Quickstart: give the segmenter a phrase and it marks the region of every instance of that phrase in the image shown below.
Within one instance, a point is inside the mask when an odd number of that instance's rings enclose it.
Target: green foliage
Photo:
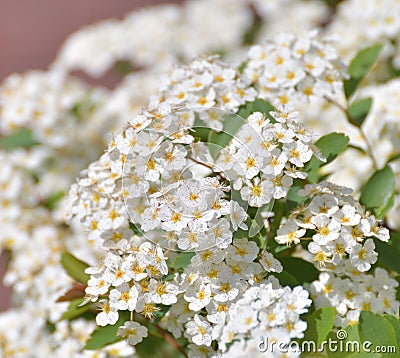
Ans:
[[[191,260],[191,259],[194,255],[194,253],[192,252],[180,252],[176,258],[172,261],[171,265],[168,265],[172,268],[179,271],[185,269],[189,264]]]
[[[400,352],[396,334],[395,328],[391,322],[383,316],[375,314],[371,312],[367,311],[362,311],[360,315],[359,328],[359,333],[361,342],[369,341],[372,343],[371,350],[375,346],[396,346],[396,352]],[[389,353],[382,353],[378,356],[383,357],[393,357],[393,354]],[[398,329],[398,319],[396,327]]]
[[[254,13],[253,14],[253,22],[244,34],[242,43],[244,44],[242,45],[249,45],[253,44],[256,39],[257,36],[262,27],[263,22],[261,18]]]
[[[168,342],[166,340],[155,327],[151,325],[147,325],[148,331],[148,337],[141,342],[135,346],[136,354],[141,358],[164,358],[169,357],[184,358],[182,353],[181,353],[172,345]],[[187,343],[186,339],[182,338],[176,340],[178,344],[183,348]]]
[[[61,259],[61,263],[64,268],[70,276],[79,282],[83,284],[86,284],[89,279],[89,275],[84,272],[87,267],[89,267],[89,265],[73,256],[71,253],[65,252],[64,254],[63,252]]]
[[[320,346],[322,342],[326,339],[329,333],[331,332],[334,325],[335,309],[332,307],[325,307],[317,310],[312,313],[307,319],[307,330],[305,334],[304,340],[312,341],[316,343],[317,346]]]
[[[276,256],[279,260],[284,268],[284,271],[289,274],[296,279],[299,283],[303,284],[307,282],[311,283],[312,281],[317,280],[320,272],[316,269],[314,265],[302,259],[290,256],[286,256],[286,252],[284,250],[281,255],[277,254]]]
[[[360,338],[358,330],[358,323],[354,324],[356,325],[351,325],[347,326],[344,330],[346,333],[346,339],[341,341],[345,343],[348,342],[360,342]],[[334,351],[328,349],[327,354],[329,358],[346,358],[351,356],[355,356],[353,355],[359,353],[355,353],[355,348],[353,352],[353,348],[352,346],[348,346],[348,348],[343,351],[338,350],[334,352]],[[338,338],[337,333],[332,331],[328,336],[327,339],[332,339],[330,340],[339,342]]]
[[[346,327],[343,331],[345,331],[343,338],[341,340],[335,332],[331,332],[327,338],[339,343],[335,347],[343,347],[334,351],[326,348],[326,352],[329,358],[368,358],[373,357],[382,358],[389,357],[387,358],[395,357],[399,353],[400,331],[400,326],[399,319],[390,315],[381,315],[375,314],[369,311],[361,311],[360,320],[356,325]],[[377,345],[386,350],[386,353],[375,352]],[[358,345],[359,351],[356,350]]]
[[[132,232],[136,235],[141,236],[143,235],[142,232],[134,223],[130,222],[129,223],[129,227]]]
[[[117,61],[114,66],[114,70],[119,74],[124,76],[128,74],[134,70],[134,69],[132,65],[129,61],[124,61],[120,60],[122,61]]]
[[[85,304],[87,305],[80,306],[84,300],[84,298],[79,298],[70,302],[68,309],[63,313],[62,318],[63,319],[67,320],[71,320],[75,318],[80,316],[86,312],[91,308],[91,304]]]
[[[245,123],[244,119],[234,114],[230,114],[228,115],[224,114],[224,124],[223,131],[219,132],[213,131],[215,130],[210,130],[207,139],[208,146],[211,154],[214,159],[216,159],[223,148],[227,146],[241,126]]]
[[[286,213],[288,213],[293,209],[301,205],[306,199],[307,198],[298,195],[298,191],[303,187],[300,185],[293,185],[289,190],[286,199]]]
[[[320,180],[319,172],[319,168],[324,165],[329,163],[334,160],[337,156],[345,150],[348,145],[349,141],[349,137],[342,133],[338,133],[334,132],[324,136],[319,139],[315,144],[320,150],[322,154],[326,159],[326,163],[319,160],[314,156],[311,158],[310,162],[306,165],[305,169],[308,174],[307,180],[311,183],[316,183]]]
[[[130,319],[125,315],[120,315],[118,321],[113,325],[100,326],[95,329],[87,341],[84,349],[89,350],[97,350],[102,348],[106,346],[117,342],[121,340],[121,338],[117,336],[117,331],[119,327],[123,325],[126,320]]]
[[[350,122],[354,125],[358,127],[361,127],[369,112],[372,105],[372,97],[368,97],[363,99],[353,102],[348,109],[348,118]]]
[[[19,148],[29,148],[33,146],[39,144],[33,137],[32,131],[29,129],[21,129],[8,136],[4,137],[0,137],[0,149],[6,150],[8,151],[13,150]]]
[[[273,106],[268,102],[261,99],[256,99],[256,100],[252,102],[248,102],[244,105],[239,108],[238,114],[239,116],[245,119],[251,114],[255,112],[260,112],[265,114],[270,120],[274,121],[272,117],[270,116],[269,112],[275,110],[275,107]]]
[[[300,285],[299,281],[292,275],[289,273],[285,271],[284,271],[280,273],[273,273],[273,277],[274,275],[279,281],[282,286],[289,286],[293,288],[293,287],[298,286]]]
[[[385,269],[396,271],[400,275],[400,250],[395,246],[390,244],[390,241],[387,243],[377,240],[375,240],[376,251],[379,253],[378,258],[378,265],[387,268]]]
[[[44,206],[48,208],[50,210],[54,209],[58,202],[65,196],[65,192],[63,191],[58,191],[46,198],[46,199],[44,202]]]
[[[359,84],[363,78],[371,68],[376,61],[383,46],[382,44],[378,44],[373,46],[366,48],[358,52],[358,53],[351,62],[349,66],[348,71],[350,78],[344,81],[344,89],[346,98],[350,98],[356,90]]]
[[[398,318],[394,316],[388,314],[384,314],[383,317],[385,319],[391,323],[395,332],[397,342],[400,343],[400,322]]]
[[[385,213],[390,207],[392,204],[395,187],[395,176],[389,165],[384,168],[374,173],[370,179],[367,182],[362,191],[360,199],[360,203],[364,205],[368,209],[372,211],[378,218],[382,218]]]

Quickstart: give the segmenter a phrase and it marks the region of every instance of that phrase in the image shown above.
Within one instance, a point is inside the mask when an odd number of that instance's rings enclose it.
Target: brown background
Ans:
[[[46,69],[52,61],[66,36],[84,25],[108,18],[122,18],[125,13],[143,6],[165,3],[181,3],[181,0],[67,0],[0,0],[0,82],[11,72],[20,72],[32,69]],[[5,268],[4,258],[0,260],[0,312],[9,306],[10,291],[2,285],[1,280],[4,274]]]

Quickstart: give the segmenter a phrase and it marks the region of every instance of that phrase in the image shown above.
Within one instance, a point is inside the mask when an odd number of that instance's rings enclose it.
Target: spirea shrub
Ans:
[[[369,47],[350,36],[343,40],[336,36],[347,22],[346,13],[360,2],[349,0],[330,10],[324,2],[284,0],[273,5],[266,1],[192,0],[181,7],[170,5],[134,13],[121,20],[108,21],[79,30],[67,40],[50,70],[9,76],[0,87],[0,159],[4,174],[0,179],[1,248],[11,254],[4,281],[14,288],[15,307],[0,315],[0,351],[4,357],[238,357],[305,357],[318,351],[324,357],[349,357],[354,351],[333,350],[322,342],[333,340],[365,348],[364,342],[399,352],[399,256],[398,133],[397,24],[378,0],[359,10],[363,18],[370,18],[373,9],[384,24],[362,34]],[[125,75],[114,90],[90,86],[68,74],[77,69],[98,77],[113,67]],[[213,13],[204,24],[197,13]],[[145,27],[148,37],[135,36]]]

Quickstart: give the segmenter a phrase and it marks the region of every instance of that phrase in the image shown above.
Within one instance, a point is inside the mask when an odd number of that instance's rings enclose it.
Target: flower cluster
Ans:
[[[127,209],[131,223],[144,232],[149,239],[171,249],[176,245],[183,250],[213,246],[224,247],[232,241],[232,233],[241,227],[246,228],[247,213],[236,200],[247,202],[249,206],[259,208],[270,203],[274,199],[285,197],[295,178],[304,178],[305,174],[299,170],[311,159],[313,151],[318,154],[313,145],[311,136],[295,119],[297,114],[285,108],[278,112],[271,112],[274,123],[257,111],[240,127],[230,145],[222,149],[214,162],[206,143],[194,141],[196,133],[189,132],[195,121],[195,112],[190,110],[173,112],[171,106],[165,103],[135,116],[121,134],[116,135],[109,148],[98,163],[93,163],[86,174],[73,189],[71,193],[72,214],[77,216],[87,229],[91,231],[89,238],[107,239],[111,237],[121,236],[128,227]],[[210,177],[196,178],[196,166],[217,173],[222,182]],[[224,120],[234,121],[238,119],[230,116]],[[231,200],[225,198],[229,193]]]
[[[313,261],[321,267],[327,264],[337,265],[348,259],[351,265],[360,272],[368,271],[377,260],[378,255],[375,249],[374,238],[387,242],[389,238],[389,232],[387,228],[381,227],[375,217],[365,212],[360,204],[350,195],[353,190],[327,182],[322,182],[318,184],[309,184],[298,191],[298,195],[307,198],[306,202],[299,208],[293,211],[285,223],[281,225],[277,233],[276,241],[281,244],[297,244],[302,240],[311,240],[307,247]]]
[[[177,301],[162,319],[162,324],[178,339],[182,334],[192,342],[192,355],[196,357],[196,352],[201,351],[208,353],[212,352],[211,341],[217,340],[219,351],[225,351],[227,345],[237,338],[243,338],[247,332],[258,325],[261,330],[262,324],[257,323],[257,313],[254,309],[258,306],[260,313],[260,321],[265,320],[269,313],[280,315],[276,325],[286,325],[291,332],[290,322],[297,322],[298,316],[289,314],[281,316],[284,310],[285,303],[276,300],[284,294],[287,299],[286,304],[289,304],[291,292],[288,288],[276,290],[280,286],[277,280],[272,275],[265,279],[266,272],[282,272],[282,266],[271,254],[265,251],[260,252],[256,242],[244,239],[235,239],[226,249],[211,248],[206,250],[196,251],[195,255],[191,257],[190,263],[181,274],[176,275],[176,280],[179,284]],[[251,300],[254,307],[246,311],[241,311],[243,303],[248,309]],[[292,337],[297,335],[293,330]],[[309,306],[307,301],[304,306]]]
[[[118,244],[111,248],[104,258],[103,263],[100,267],[90,267],[86,271],[90,276],[86,290],[87,300],[93,302],[99,301],[101,311],[96,318],[96,323],[101,326],[115,324],[119,318],[119,311],[137,312],[148,318],[152,317],[154,313],[159,309],[156,304],[170,305],[176,303],[177,285],[170,283],[162,283],[160,279],[168,273],[168,269],[162,249],[133,235],[130,239],[122,239]]]
[[[0,131],[2,135],[9,135],[21,128],[33,130],[33,139],[50,147],[63,148],[69,145],[74,137],[76,141],[80,129],[84,133],[89,124],[100,128],[106,125],[94,113],[94,108],[104,101],[107,91],[101,88],[91,88],[79,80],[64,76],[56,72],[32,71],[25,74],[13,74],[6,78],[0,89],[0,113],[1,118],[0,125]],[[79,118],[83,116],[88,120],[84,123],[79,123]],[[104,133],[110,128],[104,128]],[[90,138],[95,141],[99,138]]]
[[[182,334],[195,345],[209,347],[212,340],[217,340],[223,346],[230,342],[231,336],[223,331],[231,306],[251,288],[265,283],[264,272],[282,272],[282,265],[267,251],[260,251],[255,241],[233,238],[237,229],[248,230],[246,206],[260,208],[271,203],[273,199],[285,197],[295,178],[306,178],[302,169],[314,154],[320,157],[313,144],[312,135],[296,121],[297,113],[286,106],[267,115],[255,111],[245,120],[222,112],[224,127],[239,119],[239,127],[229,141],[215,152],[208,141],[203,142],[199,131],[205,109],[174,110],[175,103],[165,101],[141,111],[131,119],[123,131],[114,135],[105,154],[82,173],[82,178],[72,188],[70,194],[71,214],[89,230],[89,238],[101,242],[107,253],[100,268],[92,267],[86,271],[91,275],[86,289],[87,301],[98,302],[102,310],[95,319],[98,325],[116,324],[121,311],[135,312],[150,319],[162,306],[172,306],[162,321],[177,338]],[[194,250],[190,263],[182,273],[177,272],[171,279],[163,246],[168,249],[170,259],[176,255],[171,249]],[[132,343],[139,343],[147,334],[146,328],[131,320],[119,329],[119,335]],[[278,321],[294,337],[300,336],[305,327],[298,323],[298,313],[295,309],[293,315],[287,315]],[[261,286],[259,299],[269,292],[269,286]],[[291,295],[283,288],[277,296]],[[132,229],[141,234],[140,238],[132,235]]]
[[[257,14],[262,20],[261,28],[257,34],[257,40],[262,40],[278,33],[290,31],[297,33],[315,28],[324,23],[329,17],[329,9],[325,3],[317,0],[276,0],[272,1],[258,0],[250,0]],[[285,16],[281,16],[283,10],[285,12]]]
[[[151,105],[161,100],[174,105],[191,108],[211,108],[201,113],[201,118],[208,127],[218,130],[222,130],[223,124],[219,113],[210,109],[213,107],[224,109],[235,113],[241,105],[254,100],[257,94],[254,88],[250,87],[250,81],[243,77],[235,66],[228,65],[216,57],[212,58],[195,60],[186,66],[179,66],[168,74],[159,89],[160,93],[159,97],[152,97]]]
[[[267,339],[271,342],[278,342],[283,345],[289,344],[294,338],[302,338],[307,327],[307,323],[300,319],[300,315],[308,311],[311,301],[308,297],[309,295],[305,289],[299,286],[290,289],[289,287],[279,288],[273,287],[273,284],[269,283],[254,287],[246,291],[243,297],[232,305],[227,316],[227,323],[224,327],[222,333],[222,337],[229,337],[228,340],[224,340],[224,344],[234,340],[232,345],[223,353],[222,357],[240,357],[247,353],[257,352],[264,347],[259,344]],[[268,352],[272,354],[273,350]]]
[[[351,59],[359,49],[380,42],[385,44],[384,58],[388,58],[395,55],[394,65],[399,69],[399,43],[400,25],[398,21],[398,15],[400,12],[400,5],[398,1],[394,0],[369,0],[367,5],[363,0],[348,0],[338,5],[338,10],[328,28],[328,33],[339,35],[340,39],[337,46],[339,54],[346,60]],[[350,25],[354,31],[348,31]],[[357,16],[353,16],[356,12]]]
[[[325,97],[334,98],[341,91],[344,66],[331,43],[332,39],[327,38],[322,39],[317,36],[317,31],[311,31],[301,36],[296,36],[290,33],[278,34],[272,41],[268,41],[263,44],[254,45],[248,52],[248,61],[243,74],[257,87],[259,97],[268,100],[275,105],[282,104],[314,101]]]
[[[317,308],[331,306],[335,308],[336,313],[335,322],[335,326],[340,327],[345,327],[349,325],[353,325],[358,322],[360,311],[365,310],[380,314],[384,314],[397,315],[400,303],[396,298],[396,290],[398,283],[385,269],[378,267],[372,272],[368,274],[360,272],[347,263],[338,266],[334,272],[324,272],[319,275],[319,279],[312,283],[310,289],[311,296]]]
[[[307,288],[316,309],[328,306],[336,308],[335,327],[344,327],[358,321],[361,310],[398,316],[395,275],[379,267],[367,274],[378,258],[373,239],[389,241],[389,232],[351,196],[351,190],[326,182],[308,186],[305,169],[312,156],[324,160],[314,144],[313,134],[305,128],[311,124],[320,134],[334,130],[347,132],[356,148],[346,150],[336,161],[320,169],[335,183],[349,180],[357,190],[373,172],[389,163],[395,174],[399,174],[398,79],[379,86],[369,79],[360,82],[355,98],[372,97],[373,103],[362,128],[351,125],[347,115],[349,103],[343,96],[344,60],[365,44],[386,42],[381,56],[391,73],[398,67],[399,1],[371,0],[368,5],[356,0],[343,1],[333,12],[322,2],[301,0],[188,0],[181,6],[159,6],[133,13],[120,20],[110,20],[84,28],[69,37],[49,71],[35,71],[8,77],[0,87],[0,227],[0,249],[11,253],[4,282],[13,287],[13,300],[19,308],[0,314],[0,355],[7,357],[130,357],[153,340],[155,331],[193,357],[258,355],[262,338],[283,344],[302,337],[307,325],[300,317],[310,305]],[[316,263],[314,271],[323,271],[316,281],[292,288],[282,287],[277,278],[284,269],[301,282],[286,260],[292,255]],[[128,74],[113,90],[90,86],[67,75],[77,69],[100,77],[114,66]],[[86,287],[73,282],[63,255],[65,251],[88,263]],[[120,342],[93,351],[84,347],[91,333],[111,330],[119,336]],[[399,195],[394,195],[394,207],[384,219],[393,227],[398,226]],[[390,76],[379,66],[374,66],[373,80]],[[65,201],[60,200],[80,170],[84,169]],[[288,195],[302,205],[289,213]],[[108,147],[104,150],[106,132],[120,126],[124,129],[108,134]],[[70,304],[66,301],[74,295],[83,296]],[[295,31],[272,36],[277,30]],[[283,245],[300,244],[293,251]],[[172,64],[167,76],[159,73]],[[318,30],[298,34],[322,24]],[[335,32],[345,35],[336,42]],[[234,59],[232,65],[220,58]]]

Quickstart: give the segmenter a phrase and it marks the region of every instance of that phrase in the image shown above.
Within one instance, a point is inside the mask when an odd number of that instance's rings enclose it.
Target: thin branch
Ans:
[[[365,143],[366,147],[366,154],[371,158],[374,169],[378,169],[378,164],[373,153],[373,150],[371,145],[367,137],[363,131],[361,127],[356,126],[359,130],[360,135]],[[348,111],[345,107],[335,100],[327,96],[324,96],[324,100],[325,98],[326,100],[334,105],[343,112],[348,120],[349,120],[349,115]]]
[[[334,105],[343,112],[346,116],[347,118],[347,109],[345,107],[335,100],[327,96],[322,97],[330,103]]]
[[[359,128],[360,134],[363,139],[365,143],[367,148],[367,152],[372,161],[373,166],[375,170],[378,169],[378,164],[373,153],[373,150],[371,145],[367,137],[363,131],[362,128]]]
[[[201,165],[213,171],[220,179],[224,181],[229,181],[219,172],[214,172],[214,167],[205,163],[201,162],[197,160],[192,157],[187,158],[189,159],[196,163],[197,164]]]
[[[175,348],[186,358],[188,358],[188,356],[186,352],[185,351],[175,339],[174,337],[169,334],[169,333],[156,323],[151,321],[150,319],[145,317],[141,314],[137,314],[137,319],[139,319],[148,323],[155,327],[160,335],[161,338],[163,338],[170,344]],[[155,334],[155,333],[156,332],[152,333]]]

